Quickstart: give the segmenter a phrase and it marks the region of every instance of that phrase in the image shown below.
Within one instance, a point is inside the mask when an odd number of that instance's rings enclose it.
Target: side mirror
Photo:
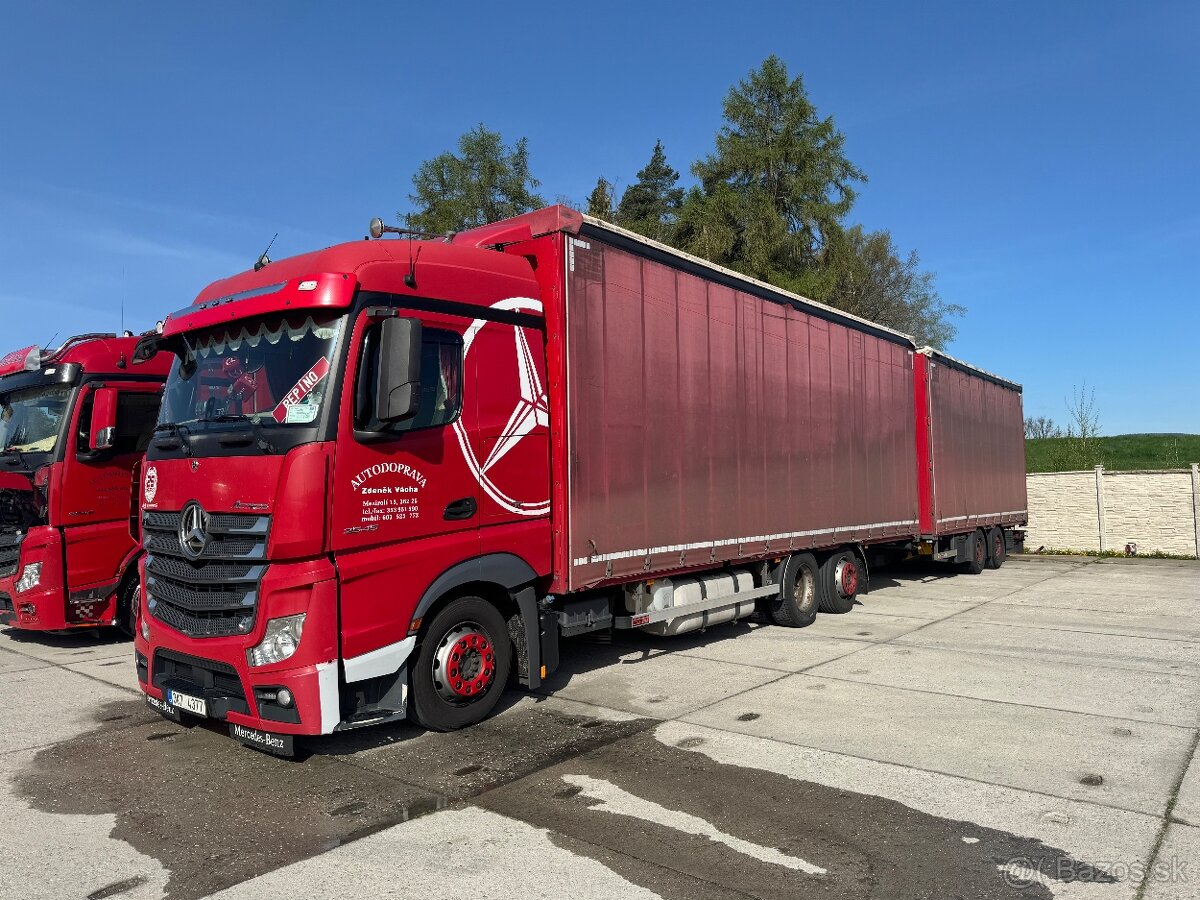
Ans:
[[[160,348],[161,338],[156,334],[150,334],[142,337],[136,344],[132,354],[132,361],[134,365],[143,363],[153,358],[158,352]]]
[[[409,318],[387,318],[381,324],[378,364],[376,371],[375,398],[375,418],[383,422],[396,422],[412,417],[418,409],[420,394],[420,373],[422,334],[422,326],[420,320]]]
[[[88,449],[94,452],[112,449],[115,443],[118,391],[114,388],[103,387],[96,390],[93,396],[93,405],[90,432],[88,438]]]

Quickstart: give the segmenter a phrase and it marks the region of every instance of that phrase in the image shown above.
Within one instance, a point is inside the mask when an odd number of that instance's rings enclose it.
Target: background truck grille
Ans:
[[[7,577],[15,573],[18,565],[20,550],[20,545],[25,535],[11,534],[0,534],[0,577]]]
[[[147,604],[153,616],[178,631],[192,637],[217,637],[248,633],[253,626],[257,609],[260,583],[267,568],[265,561],[270,516],[211,514],[207,520],[208,541],[197,559],[193,560],[184,553],[179,540],[180,512],[146,511],[143,515],[144,545],[147,551],[146,568]]]

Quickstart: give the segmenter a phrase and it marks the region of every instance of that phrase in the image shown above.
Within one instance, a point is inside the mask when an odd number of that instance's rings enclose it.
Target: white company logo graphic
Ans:
[[[548,398],[523,327],[513,325],[515,360],[519,385],[519,393],[512,412],[500,438],[482,463],[471,446],[460,418],[453,425],[466,462],[488,496],[509,512],[525,516],[546,515],[549,511],[550,499],[524,500],[515,498],[507,493],[489,476],[489,471],[537,427],[549,427]],[[529,298],[511,298],[493,303],[490,309],[502,311],[525,311],[543,313],[542,302]],[[500,328],[493,320],[475,319],[464,334],[464,360],[469,356],[474,339],[482,328],[489,324]]]
[[[159,479],[156,467],[150,466],[146,471],[144,482],[144,502],[148,504],[154,502],[155,497],[157,492]]]

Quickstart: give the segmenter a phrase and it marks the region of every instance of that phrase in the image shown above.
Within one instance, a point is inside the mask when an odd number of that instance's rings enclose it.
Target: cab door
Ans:
[[[66,548],[68,593],[96,588],[98,599],[105,599],[114,590],[119,567],[136,545],[130,527],[132,472],[144,453],[155,425],[161,395],[159,384],[123,383],[108,382],[105,386],[118,390],[116,429],[112,449],[93,454],[88,449],[91,414],[98,385],[88,385],[81,394],[68,444],[60,507]]]
[[[456,317],[421,313],[422,332],[419,399],[414,416],[384,425],[373,418],[375,377],[382,321],[392,312],[367,309],[355,321],[347,369],[351,374],[342,392],[334,470],[331,542],[339,572],[343,658],[348,659],[399,643],[407,636],[413,611],[426,587],[447,567],[479,554],[479,485],[464,460],[460,435],[472,439],[476,429],[475,374],[463,358],[463,333],[466,322]],[[401,310],[398,315],[418,315]]]

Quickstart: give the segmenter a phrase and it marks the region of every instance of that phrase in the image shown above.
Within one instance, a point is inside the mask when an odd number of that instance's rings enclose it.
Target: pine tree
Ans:
[[[849,161],[844,152],[845,139],[831,117],[819,118],[799,76],[792,78],[780,58],[771,55],[728,93],[724,102],[725,125],[716,136],[716,152],[692,167],[701,185],[689,193],[682,208],[676,239],[681,247],[759,278],[791,288],[804,281],[806,271],[814,267],[828,236],[852,206],[855,196],[854,183],[867,180],[863,172]]]
[[[624,192],[616,212],[617,220],[622,226],[656,240],[667,242],[671,240],[679,211],[684,197],[684,190],[675,186],[680,174],[668,164],[661,140],[655,144],[649,163],[637,175],[637,181]]]
[[[597,184],[589,196],[587,203],[587,214],[593,217],[610,222],[614,221],[615,216],[613,207],[614,197],[612,183],[602,176],[597,179]]]

